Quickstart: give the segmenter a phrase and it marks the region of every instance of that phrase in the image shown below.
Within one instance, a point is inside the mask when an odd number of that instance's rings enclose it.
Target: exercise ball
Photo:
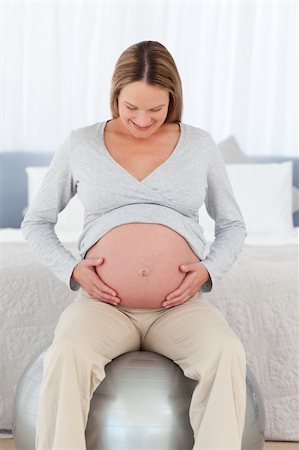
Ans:
[[[106,377],[97,389],[92,399],[88,423],[86,430],[86,441],[88,449],[114,450],[118,449],[127,450],[188,450],[192,449],[194,441],[189,419],[189,408],[192,394],[196,385],[195,381],[185,377],[181,369],[170,360],[158,354],[144,351],[123,354],[106,367]]]
[[[181,369],[170,360],[158,354],[144,351],[137,351],[121,355],[106,366],[106,377],[96,390],[92,398],[86,431],[87,450],[191,450],[193,446],[193,435],[189,420],[188,412],[191,398],[196,382],[185,377]],[[42,374],[44,351],[25,371],[19,383],[14,403],[13,420],[13,434],[17,450],[35,450],[35,433],[37,406]],[[242,445],[242,450],[262,450],[264,443],[264,430],[265,420],[263,403],[260,391],[252,372],[247,368],[246,384],[247,394],[246,414]]]

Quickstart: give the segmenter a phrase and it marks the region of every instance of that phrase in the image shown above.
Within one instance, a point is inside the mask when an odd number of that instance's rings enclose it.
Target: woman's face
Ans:
[[[129,84],[122,89],[118,97],[119,117],[122,124],[130,134],[137,138],[147,138],[157,131],[164,122],[167,116],[169,103],[169,95],[168,90],[157,86],[152,86],[143,81],[137,81]]]

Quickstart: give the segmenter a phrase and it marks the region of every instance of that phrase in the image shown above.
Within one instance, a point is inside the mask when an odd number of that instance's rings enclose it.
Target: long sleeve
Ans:
[[[202,287],[202,292],[210,292],[215,281],[221,278],[232,266],[242,249],[247,234],[245,224],[240,210],[235,198],[226,169],[224,160],[218,147],[210,136],[211,140],[211,156],[208,169],[207,182],[207,190],[205,200],[206,209],[211,218],[215,220],[215,239],[210,248],[210,252],[202,262],[208,271],[210,275],[211,280]]]
[[[43,263],[47,265],[60,280],[69,286],[70,290],[79,290],[79,284],[70,278],[74,268],[80,261],[75,258],[71,252],[64,247],[58,238],[54,228],[57,222],[59,212],[64,209],[70,200],[76,193],[76,186],[72,174],[71,166],[72,152],[72,132],[68,138],[54,155],[48,170],[40,188],[32,204],[28,210],[21,225],[24,236]]]

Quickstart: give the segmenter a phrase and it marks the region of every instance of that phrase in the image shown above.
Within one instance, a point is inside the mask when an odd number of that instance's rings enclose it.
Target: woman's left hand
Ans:
[[[166,308],[170,308],[184,303],[194,296],[197,291],[210,279],[209,273],[205,266],[199,262],[189,264],[184,264],[180,266],[180,271],[187,273],[187,274],[178,288],[174,291],[167,295],[166,300],[162,303],[162,307]]]

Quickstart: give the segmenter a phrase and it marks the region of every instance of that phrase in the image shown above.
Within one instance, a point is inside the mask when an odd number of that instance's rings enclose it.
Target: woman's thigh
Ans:
[[[220,311],[213,305],[201,298],[201,294],[197,294],[186,303],[170,309],[154,322],[150,328],[143,343],[143,349],[159,353],[175,361],[184,371],[187,376],[196,377],[196,373],[200,366],[209,362],[220,356],[224,346],[243,350],[242,345],[238,338]]]
[[[128,317],[119,311],[115,307],[91,298],[79,295],[72,304],[67,307],[61,315],[55,329],[54,343],[62,339],[79,346],[87,349],[102,355],[109,359],[113,359],[119,355],[129,351],[137,351],[140,347],[140,336],[136,327]]]

